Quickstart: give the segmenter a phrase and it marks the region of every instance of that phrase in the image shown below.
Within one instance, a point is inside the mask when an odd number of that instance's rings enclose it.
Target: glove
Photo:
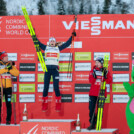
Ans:
[[[12,66],[16,65],[15,64],[15,62],[13,61],[9,61],[6,68],[10,71],[12,68]]]
[[[107,79],[107,76],[108,72],[106,68],[104,68],[104,79]]]
[[[8,62],[6,69],[7,68],[9,72],[12,68],[12,65],[9,63]]]
[[[97,79],[96,72],[94,68],[93,72],[93,76],[96,80]]]
[[[73,30],[72,35],[72,37],[76,36],[76,34],[75,30]]]

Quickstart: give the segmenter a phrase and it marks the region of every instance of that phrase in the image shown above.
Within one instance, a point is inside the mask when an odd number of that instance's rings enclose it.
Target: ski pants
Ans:
[[[6,121],[11,121],[12,109],[11,100],[12,92],[12,88],[11,87],[9,88],[3,88],[3,96],[5,96],[6,106],[7,110],[7,114]],[[2,108],[1,99],[1,87],[0,90],[0,121],[1,119],[1,106]]]
[[[52,75],[53,77],[53,85],[55,93],[57,97],[60,96],[59,83],[59,71],[56,67],[55,69],[48,69],[48,72],[45,72],[44,80],[44,84],[43,97],[49,96],[48,95],[49,85],[51,77]]]
[[[96,106],[96,102],[98,97],[96,96],[90,96],[89,99],[89,118],[90,116],[89,122],[92,123],[92,126],[95,127],[97,118],[97,115],[95,113]],[[97,103],[98,103],[98,102],[97,101]]]

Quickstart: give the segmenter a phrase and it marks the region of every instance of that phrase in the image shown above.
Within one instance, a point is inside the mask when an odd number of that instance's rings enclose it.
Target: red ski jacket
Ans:
[[[102,68],[97,68],[95,65],[91,71],[90,70],[89,79],[90,84],[91,82],[91,87],[89,93],[90,96],[99,96],[101,83],[102,81],[106,81],[107,84],[110,84],[112,81],[112,77],[110,75],[109,70],[107,74],[107,79],[104,79],[103,75],[102,77]],[[93,76],[93,69],[96,73],[97,78],[95,79]],[[105,89],[105,97],[107,97],[107,92]]]

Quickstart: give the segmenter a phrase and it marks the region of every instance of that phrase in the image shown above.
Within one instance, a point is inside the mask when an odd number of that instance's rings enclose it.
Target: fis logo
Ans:
[[[100,16],[95,16],[97,17],[92,17],[90,18],[86,21],[77,21],[76,24],[76,30],[88,30],[92,32],[90,32],[91,36],[101,35],[103,29],[104,30],[113,30],[111,31],[121,29],[123,30],[128,29],[128,30],[130,29],[134,29],[134,22],[130,20],[116,20],[118,21],[114,20],[102,20]],[[68,24],[67,21],[62,21],[63,25],[64,26],[66,30],[70,30],[73,26],[74,21],[70,21]]]

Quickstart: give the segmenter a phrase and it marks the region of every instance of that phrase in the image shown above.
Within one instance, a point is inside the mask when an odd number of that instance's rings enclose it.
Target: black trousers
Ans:
[[[92,122],[92,126],[95,127],[97,119],[97,115],[95,113],[95,106],[97,109],[96,104],[96,102],[98,97],[96,96],[90,96],[89,101],[89,114],[90,120],[89,118],[90,125]],[[97,103],[98,103],[98,102],[97,101]]]
[[[5,96],[6,106],[7,110],[7,114],[6,121],[11,121],[12,109],[11,100],[12,92],[12,88],[3,88],[3,96]],[[0,121],[1,119],[1,106],[2,108],[1,99],[1,88],[0,91]]]
[[[59,71],[56,67],[55,69],[48,69],[48,72],[45,72],[44,80],[44,84],[43,97],[49,96],[48,95],[49,84],[50,82],[51,76],[53,76],[53,84],[55,92],[55,93],[57,97],[60,96],[59,83]]]

